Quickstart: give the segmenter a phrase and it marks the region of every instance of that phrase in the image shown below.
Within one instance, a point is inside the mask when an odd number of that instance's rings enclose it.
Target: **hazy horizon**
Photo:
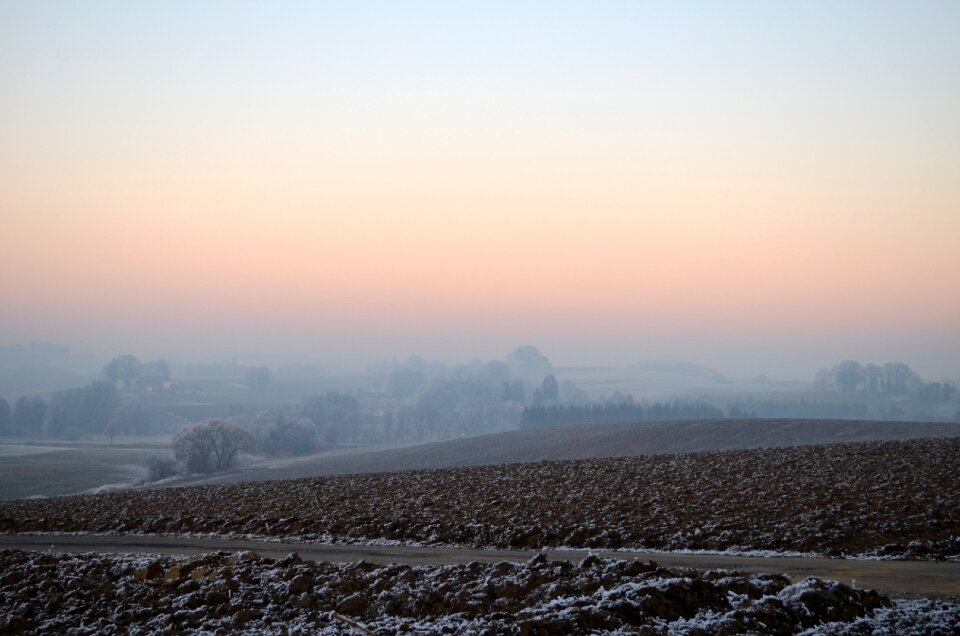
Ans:
[[[276,371],[284,367],[313,367],[328,376],[366,374],[372,369],[393,363],[405,364],[412,358],[418,358],[454,369],[478,361],[506,360],[509,353],[521,346],[534,346],[557,368],[620,368],[626,371],[633,367],[655,364],[692,364],[711,369],[731,379],[748,380],[764,376],[774,380],[811,382],[815,373],[846,360],[877,364],[896,362],[906,363],[923,378],[930,381],[958,381],[960,375],[949,370],[941,371],[936,367],[905,357],[875,358],[864,348],[859,354],[837,357],[817,356],[815,349],[805,357],[792,357],[788,364],[773,351],[764,356],[755,355],[737,357],[732,355],[708,357],[701,348],[691,347],[689,356],[673,355],[683,351],[677,348],[660,355],[651,347],[639,347],[635,349],[607,350],[592,345],[588,351],[579,354],[571,349],[542,347],[532,342],[518,342],[499,348],[447,348],[437,351],[435,355],[428,350],[371,350],[367,357],[362,347],[353,348],[351,357],[338,357],[322,351],[313,353],[301,346],[289,351],[275,350],[184,350],[172,351],[141,343],[131,348],[77,346],[66,342],[32,341],[19,343],[0,342],[0,349],[20,346],[24,356],[32,346],[67,347],[72,361],[65,366],[73,370],[99,374],[102,366],[114,357],[129,354],[142,360],[163,359],[175,364],[181,369],[191,365],[212,365],[235,363],[242,366],[266,366]],[[0,365],[14,370],[4,355],[0,351]],[[650,355],[630,356],[631,351],[647,351]],[[771,364],[764,366],[764,360],[770,360]]]
[[[927,379],[960,376],[960,178],[960,85],[954,78],[960,63],[960,4],[952,3],[486,3],[470,6],[441,3],[84,3],[7,1],[0,4],[0,295],[0,346],[49,340],[106,358],[123,353],[195,361],[250,355],[271,361],[355,366],[415,354],[452,363],[501,357],[520,344],[536,344],[557,366],[626,365],[644,360],[690,360],[738,377],[769,376],[808,380],[816,370],[846,359],[906,362]]]

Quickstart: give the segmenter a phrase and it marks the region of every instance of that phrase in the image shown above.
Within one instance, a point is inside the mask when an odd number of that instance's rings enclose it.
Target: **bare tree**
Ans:
[[[4,397],[0,396],[0,435],[5,435],[12,432],[12,410],[8,401]]]
[[[253,448],[256,453],[268,455],[299,455],[313,453],[317,446],[317,432],[313,422],[305,418],[289,416],[282,413],[262,413],[253,418],[245,428],[252,431],[253,439]]]
[[[271,380],[271,374],[269,368],[264,366],[252,367],[247,369],[246,378],[247,384],[253,391],[262,392],[267,388]]]
[[[209,432],[202,423],[185,427],[175,435],[172,442],[175,456],[184,467],[188,473],[205,473],[213,471],[211,461],[212,445]]]
[[[249,446],[251,438],[247,432],[224,420],[213,420],[208,422],[212,435],[212,448],[215,458],[216,470],[222,470],[228,468],[232,463],[239,451]]]
[[[113,358],[104,368],[103,372],[105,379],[114,384],[122,382],[125,389],[129,390],[141,373],[143,365],[134,355],[127,354]]]
[[[204,421],[181,429],[174,438],[173,445],[176,457],[190,473],[207,473],[226,469],[230,466],[240,451],[248,446],[251,440],[249,435],[238,427],[224,420],[215,419]]]

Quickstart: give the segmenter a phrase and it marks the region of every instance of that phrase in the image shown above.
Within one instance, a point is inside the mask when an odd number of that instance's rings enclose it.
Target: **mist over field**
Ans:
[[[414,355],[384,360],[346,371],[316,363],[265,364],[256,356],[194,362],[120,354],[102,364],[92,354],[75,354],[68,346],[45,343],[0,347],[0,461],[7,471],[0,485],[0,497],[65,494],[98,487],[125,487],[176,478],[194,481],[227,472],[229,479],[278,478],[339,472],[440,467],[553,459],[945,436],[960,434],[960,396],[955,379],[923,377],[907,363],[845,360],[827,364],[800,381],[767,375],[739,377],[705,365],[679,360],[639,361],[623,366],[561,366],[534,345],[519,346],[497,358],[448,364]],[[477,443],[453,444],[456,439],[481,437]]]
[[[342,633],[627,633],[937,633],[960,621],[960,178],[960,2],[850,2],[405,2],[0,0],[0,633]],[[280,545],[311,548],[275,560]]]

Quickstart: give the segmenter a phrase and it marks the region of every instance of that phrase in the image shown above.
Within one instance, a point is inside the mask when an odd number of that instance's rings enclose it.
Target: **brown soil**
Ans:
[[[289,479],[326,475],[460,467],[553,460],[588,459],[806,445],[948,437],[960,437],[960,423],[764,419],[730,420],[629,423],[603,423],[565,426],[513,431],[392,449],[338,456],[328,455],[292,460],[281,466],[255,465],[226,474],[189,478],[184,482],[194,484],[233,483],[252,480]]]
[[[167,634],[201,631],[209,633],[344,633],[353,625],[374,633],[569,634],[625,630],[640,634],[695,633],[727,634],[749,632],[789,634],[828,624],[830,633],[888,631],[907,625],[919,630],[946,630],[960,618],[960,606],[945,602],[893,602],[882,595],[812,578],[792,585],[783,576],[663,568],[652,562],[586,558],[578,564],[535,557],[525,564],[506,563],[428,566],[310,563],[294,555],[278,561],[247,552],[233,555],[214,553],[187,559],[93,555],[63,555],[1,550],[0,559],[0,633],[63,632],[82,634],[148,633]]]
[[[103,533],[193,533],[248,534],[342,541],[384,539],[415,542],[538,549],[549,546],[616,548],[801,551],[832,555],[872,554],[918,558],[945,558],[960,553],[960,438],[746,450],[612,459],[549,462],[379,474],[367,474],[7,502],[0,504],[0,531],[10,533],[45,531],[83,531]]]

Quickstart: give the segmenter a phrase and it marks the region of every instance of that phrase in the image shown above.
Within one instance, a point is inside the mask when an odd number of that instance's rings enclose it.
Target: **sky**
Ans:
[[[285,361],[361,363],[414,353],[442,360],[501,357],[519,344],[537,344],[557,365],[622,364],[651,359],[687,359],[735,374],[809,378],[816,369],[846,359],[910,362],[924,376],[960,375],[960,3],[954,2],[137,2],[0,0],[0,345],[44,339],[111,356],[125,351],[191,361],[248,353]]]

